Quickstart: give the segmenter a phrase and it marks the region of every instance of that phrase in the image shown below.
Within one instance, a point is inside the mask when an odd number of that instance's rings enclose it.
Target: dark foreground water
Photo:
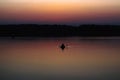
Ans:
[[[120,38],[84,38],[73,37],[69,38],[43,38],[35,39],[29,38],[27,39],[23,38],[9,39],[5,39],[1,38],[0,41],[0,80],[120,80]],[[62,44],[60,43],[65,43],[67,46],[63,52],[59,47]]]

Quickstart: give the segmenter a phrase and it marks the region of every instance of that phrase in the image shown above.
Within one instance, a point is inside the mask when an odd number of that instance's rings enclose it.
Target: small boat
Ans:
[[[60,47],[63,51],[64,50],[66,46],[63,44],[62,43]]]

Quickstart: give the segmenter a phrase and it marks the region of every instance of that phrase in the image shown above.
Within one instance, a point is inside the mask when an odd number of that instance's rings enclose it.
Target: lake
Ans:
[[[38,39],[30,38],[17,38],[13,39],[7,38],[0,38],[0,80],[120,80],[120,38],[90,38],[72,37],[68,37],[66,38],[36,38]],[[66,47],[64,50],[61,50],[60,46],[63,42],[64,43]]]

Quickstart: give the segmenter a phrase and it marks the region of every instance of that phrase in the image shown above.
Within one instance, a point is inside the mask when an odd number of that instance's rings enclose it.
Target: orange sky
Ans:
[[[104,21],[102,20],[109,22],[119,22],[120,18],[120,1],[118,0],[99,0],[101,1],[93,0],[1,0],[0,3],[0,21],[8,21],[29,22],[37,22],[54,23],[72,23],[70,22],[76,23],[83,22],[88,23],[92,21],[94,24],[94,21]]]

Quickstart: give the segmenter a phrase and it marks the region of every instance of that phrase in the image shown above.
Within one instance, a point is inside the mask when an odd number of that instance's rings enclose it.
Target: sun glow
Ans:
[[[73,21],[74,20],[81,20],[90,19],[95,17],[108,16],[114,16],[120,14],[120,9],[119,11],[120,6],[120,4],[119,6],[120,1],[116,0],[99,0],[101,1],[93,0],[1,0],[0,3],[0,18],[5,18],[3,19],[10,18],[20,20],[25,20],[42,21],[49,21],[47,22],[54,21],[59,21],[57,22],[64,21],[62,22],[69,20]]]

